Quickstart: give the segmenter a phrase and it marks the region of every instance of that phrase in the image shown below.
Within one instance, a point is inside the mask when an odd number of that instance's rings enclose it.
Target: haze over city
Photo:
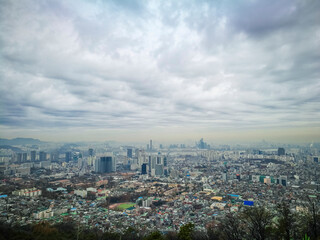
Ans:
[[[122,240],[320,240],[320,0],[314,0],[106,0],[0,0],[0,240],[32,239]]]
[[[99,141],[103,140],[130,141],[147,141],[152,138],[161,141],[184,141],[204,138],[209,141],[223,142],[243,141],[310,142],[320,140],[320,83],[319,79],[320,59],[320,28],[319,1],[119,1],[1,1],[0,8],[0,97],[0,136],[4,138],[33,137],[46,141]]]

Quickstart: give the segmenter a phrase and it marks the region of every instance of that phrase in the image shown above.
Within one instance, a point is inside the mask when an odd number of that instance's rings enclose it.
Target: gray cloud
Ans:
[[[320,59],[320,40],[319,1],[240,1],[236,3],[229,1],[188,1],[184,2],[170,1],[161,2],[155,1],[115,1],[95,3],[88,1],[37,1],[29,0],[24,2],[4,1],[0,7],[0,50],[1,54],[0,79],[1,109],[0,122],[9,137],[11,128],[18,128],[22,132],[29,129],[67,129],[72,127],[95,129],[115,129],[140,130],[156,126],[170,129],[178,126],[187,129],[207,128],[207,130],[229,128],[247,128],[319,126],[320,108],[320,83],[319,79]]]

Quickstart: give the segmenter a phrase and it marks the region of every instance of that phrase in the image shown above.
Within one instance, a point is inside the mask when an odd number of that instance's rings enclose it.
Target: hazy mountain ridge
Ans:
[[[9,145],[0,145],[0,149],[6,149],[11,150],[15,152],[22,152],[22,150],[20,148],[11,146]]]
[[[27,145],[25,144],[31,145],[44,144],[45,142],[40,141],[42,140],[31,138],[18,138],[10,139],[0,138],[0,145]]]

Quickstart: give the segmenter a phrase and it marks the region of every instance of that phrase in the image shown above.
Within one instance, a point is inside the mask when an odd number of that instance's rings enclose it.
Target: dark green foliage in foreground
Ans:
[[[158,231],[157,231],[150,233],[150,234],[143,238],[143,240],[165,240],[165,237]]]
[[[246,240],[250,239],[263,240],[286,240],[299,239],[320,240],[320,214],[318,205],[311,202],[306,211],[302,214],[292,212],[288,205],[281,203],[274,213],[262,207],[249,207],[238,213],[228,214],[213,226],[208,227],[206,231],[199,231],[193,223],[188,223],[180,227],[179,232],[171,232],[164,234],[158,231],[145,234],[141,229],[137,229],[130,227],[121,234],[109,231],[103,232],[98,229],[83,229],[83,226],[73,224],[72,222],[68,222],[52,225],[46,222],[42,222],[31,226],[11,226],[0,223],[0,240],[65,240],[69,239],[88,240],[171,240]]]
[[[256,207],[252,208],[247,208],[243,213],[243,218],[242,218],[245,224],[244,225],[247,231],[246,230],[249,239],[262,240],[269,239],[271,238],[272,228],[271,224],[272,224],[273,215],[263,207]]]
[[[187,224],[182,226],[181,225],[180,230],[178,236],[179,240],[192,240],[192,236],[194,231],[194,224],[190,223]]]

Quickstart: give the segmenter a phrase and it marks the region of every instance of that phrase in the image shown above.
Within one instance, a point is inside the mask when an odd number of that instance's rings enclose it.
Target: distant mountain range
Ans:
[[[8,139],[0,138],[0,145],[37,145],[45,143],[37,139],[29,138],[20,138]]]
[[[20,148],[7,145],[0,145],[0,149],[4,149],[11,150],[15,152],[22,152],[22,150]]]

